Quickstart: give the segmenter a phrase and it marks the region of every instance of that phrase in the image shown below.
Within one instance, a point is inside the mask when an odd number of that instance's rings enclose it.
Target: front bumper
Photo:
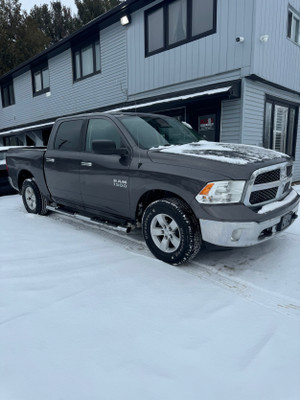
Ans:
[[[274,217],[268,218],[268,214],[274,214],[274,211],[265,214],[265,218],[261,221],[237,222],[221,221],[205,219],[199,219],[202,237],[203,241],[219,246],[230,247],[248,247],[265,241],[273,237],[284,230],[292,224],[297,217],[297,213],[299,205],[299,196],[297,196],[295,200],[290,204],[280,207],[280,212]]]

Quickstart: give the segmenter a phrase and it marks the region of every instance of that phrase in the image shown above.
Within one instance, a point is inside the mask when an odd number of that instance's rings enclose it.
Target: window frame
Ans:
[[[296,11],[294,8],[289,5],[288,8],[287,27],[287,38],[297,45],[300,46],[300,12]],[[294,20],[297,20],[299,25],[298,32],[298,41],[296,40],[292,37],[293,27],[294,24],[293,23]],[[290,19],[290,15],[291,17],[291,22]]]
[[[196,35],[192,36],[192,12],[193,0],[187,0],[187,6],[186,29],[187,29],[186,38],[177,42],[168,45],[169,35],[169,18],[168,6],[177,0],[166,0],[144,11],[144,32],[145,58],[159,53],[179,46],[183,44],[188,43],[213,34],[217,32],[217,0],[213,0],[213,25],[212,29]],[[148,28],[149,28],[148,20],[148,16],[159,9],[163,9],[163,47],[149,52],[148,46],[149,40]]]
[[[48,63],[44,63],[44,64],[38,67],[32,68],[31,72],[32,78],[32,84],[33,96],[38,96],[42,94],[46,93],[50,91],[50,74],[49,70]],[[38,72],[39,73],[41,78],[41,90],[36,90],[35,80],[35,76]],[[45,71],[48,70],[49,84],[49,85],[44,87],[43,78],[43,72]]]
[[[101,53],[100,40],[100,36],[99,34],[96,36],[94,36],[90,39],[82,42],[78,45],[72,47],[72,59],[73,79],[73,83],[77,82],[95,75],[101,73]],[[82,61],[82,51],[90,45],[92,45],[93,68],[93,72],[86,75],[82,75],[83,66]],[[76,55],[79,51],[80,60],[79,58],[80,64],[79,63],[80,68],[80,77],[78,78],[77,79]],[[98,42],[99,50],[99,68],[97,71],[96,52],[96,45]]]
[[[298,125],[299,109],[299,105],[295,103],[271,96],[267,95],[265,97],[264,117],[263,140],[263,147],[274,150],[273,148],[274,134],[274,126],[275,106],[279,106],[288,108],[287,122],[285,144],[285,150],[288,155],[295,158],[296,146]],[[268,135],[266,123],[266,118],[267,104],[272,104],[271,113],[271,122],[269,127],[270,131],[269,135]],[[290,120],[291,110],[295,110],[294,121],[294,125],[291,131]],[[292,133],[292,139],[290,136]],[[288,148],[291,147],[291,149]]]
[[[1,89],[2,107],[5,108],[15,104],[15,98],[14,89],[13,80],[11,80],[6,83],[2,85],[1,84]],[[7,96],[8,102],[6,102],[6,96],[4,95],[4,91],[7,90]]]

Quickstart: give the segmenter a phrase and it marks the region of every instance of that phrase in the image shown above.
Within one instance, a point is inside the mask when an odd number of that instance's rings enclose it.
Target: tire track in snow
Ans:
[[[296,299],[273,292],[228,274],[223,271],[218,270],[218,265],[214,266],[207,265],[202,262],[198,262],[196,257],[196,259],[180,267],[175,267],[198,278],[203,279],[212,283],[221,288],[228,290],[249,301],[257,304],[271,310],[278,312],[296,320],[300,320],[300,301]],[[112,240],[122,246],[127,250],[137,254],[149,257],[154,258],[144,242],[141,231],[137,230],[129,234],[122,233],[103,227],[97,227],[87,223],[88,222],[74,220],[70,217],[52,214],[51,217],[65,223],[67,222],[76,227],[82,226],[100,234],[103,239]],[[294,240],[300,240],[298,236],[292,233],[285,232],[285,235],[292,235]]]
[[[239,278],[233,278],[225,273],[220,271],[213,267],[194,261],[193,261],[182,270],[193,275],[211,282],[222,288],[232,291],[244,299],[285,315],[296,320],[300,321],[300,304],[299,300],[273,292],[245,281]]]

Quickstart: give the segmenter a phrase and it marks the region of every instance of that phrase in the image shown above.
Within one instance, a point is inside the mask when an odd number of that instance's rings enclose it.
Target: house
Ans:
[[[0,145],[46,145],[53,122],[57,117],[91,111],[122,110],[156,112],[173,116],[189,123],[209,140],[241,143],[262,146],[287,153],[295,158],[294,179],[300,181],[300,126],[299,122],[300,84],[300,0],[127,0],[109,12],[95,19],[76,32],[1,77],[0,126]]]

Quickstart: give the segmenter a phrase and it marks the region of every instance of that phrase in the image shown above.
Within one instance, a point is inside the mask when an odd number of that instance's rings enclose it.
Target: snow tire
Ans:
[[[48,211],[46,207],[48,203],[47,199],[44,196],[40,191],[37,185],[33,179],[26,179],[23,183],[21,192],[24,205],[28,213],[43,215],[47,215]]]
[[[145,241],[153,255],[164,262],[174,265],[179,265],[195,257],[199,251],[201,246],[201,237],[199,224],[192,211],[185,202],[177,198],[168,198],[155,201],[148,206],[145,210],[142,221],[142,228]]]

